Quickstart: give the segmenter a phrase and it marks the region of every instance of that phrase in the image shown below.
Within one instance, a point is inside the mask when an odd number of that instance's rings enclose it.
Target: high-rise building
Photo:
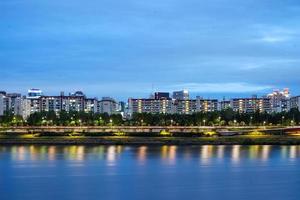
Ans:
[[[197,107],[196,111],[199,112],[211,112],[218,111],[219,109],[219,104],[217,99],[204,99],[201,97],[197,97]]]
[[[173,105],[173,113],[184,114],[191,114],[197,112],[197,100],[175,100]]]
[[[22,99],[21,94],[15,93],[7,93],[2,91],[1,93],[0,91],[0,115],[3,115],[5,111],[6,112],[9,112],[15,115],[22,115]]]
[[[231,100],[231,104],[230,106],[234,111],[242,113],[253,113],[257,111],[262,112],[260,113],[265,112],[269,113],[273,110],[271,108],[270,99],[268,98],[259,98],[254,97],[250,98],[235,98]]]
[[[219,110],[225,110],[229,108],[231,108],[231,102],[232,101],[228,100],[223,99],[223,100],[219,102]]]
[[[278,90],[274,90],[273,93],[268,94],[267,96],[270,100],[272,112],[279,112],[288,111],[289,107],[289,103],[290,93],[288,88],[286,88],[282,91]]]
[[[17,93],[8,93],[5,98],[7,103],[6,104],[7,108],[6,110],[11,112],[11,113],[15,115],[20,115],[18,116],[22,115],[22,99],[21,94]]]
[[[184,90],[180,91],[174,91],[173,94],[173,99],[178,100],[189,100],[189,92],[187,90]]]
[[[112,114],[116,114],[117,113],[118,105],[116,101],[112,98],[108,97],[104,97],[99,101],[98,102],[98,112],[101,113],[106,113],[110,115]]]
[[[167,92],[155,92],[155,96],[154,94],[156,100],[165,99],[170,99],[170,94]]]
[[[98,102],[96,98],[86,98],[84,101],[84,110],[85,112],[89,112],[96,113],[98,108]]]
[[[4,113],[4,97],[3,93],[0,93],[0,115],[1,117]]]
[[[42,90],[38,89],[29,89],[28,91],[27,98],[38,98],[42,96],[43,96],[43,94]]]
[[[97,106],[97,100],[95,99],[90,99],[86,98],[84,94],[81,92],[77,92],[73,93],[68,96],[64,96],[62,92],[60,96],[46,96],[42,95],[42,96],[34,94],[35,95],[31,95],[28,97],[24,98],[23,103],[23,117],[26,118],[31,114],[36,113],[34,112],[49,111],[53,111],[57,114],[62,111],[71,112],[71,111],[75,111],[80,112],[80,111],[91,112],[96,112]]]
[[[289,109],[298,109],[300,112],[300,96],[294,96],[296,97],[291,97],[289,101]]]
[[[170,99],[135,99],[129,98],[128,102],[128,106],[129,114],[131,115],[134,113],[172,113],[172,100]]]

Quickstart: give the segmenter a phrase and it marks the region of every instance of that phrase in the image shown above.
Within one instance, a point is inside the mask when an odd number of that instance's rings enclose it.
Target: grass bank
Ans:
[[[40,144],[59,145],[90,144],[113,145],[300,145],[300,136],[285,136],[263,135],[253,135],[255,136],[247,135],[242,136],[220,137],[168,137],[170,136],[162,137],[145,137],[123,136],[98,136],[94,137],[82,136],[46,136],[24,135],[14,136],[0,135],[0,145],[19,144]]]

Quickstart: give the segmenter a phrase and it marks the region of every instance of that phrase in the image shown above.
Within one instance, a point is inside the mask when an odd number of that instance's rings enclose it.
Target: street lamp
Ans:
[[[141,126],[143,126],[143,122],[144,122],[142,118],[141,122]]]
[[[206,123],[205,125],[206,121],[204,118],[203,122],[205,127]]]
[[[102,117],[99,117],[99,125],[102,126],[103,125],[102,122]]]
[[[234,120],[234,127],[236,125],[237,121],[238,120]]]
[[[173,124],[173,119],[171,119],[171,127]]]
[[[285,116],[282,116],[282,127],[283,125],[283,121],[284,123]]]
[[[250,120],[250,126],[252,126],[252,122],[253,118],[251,115]]]

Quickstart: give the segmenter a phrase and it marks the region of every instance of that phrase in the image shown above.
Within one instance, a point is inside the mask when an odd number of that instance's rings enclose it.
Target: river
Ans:
[[[169,146],[45,146],[31,145],[25,146],[18,145],[14,146],[0,146],[0,200],[22,200],[26,199],[35,200],[52,200],[57,199],[70,200],[77,199],[100,200],[134,199],[143,200],[192,199],[257,200],[264,199],[281,200],[300,199],[300,146],[242,146],[238,145],[232,146]]]

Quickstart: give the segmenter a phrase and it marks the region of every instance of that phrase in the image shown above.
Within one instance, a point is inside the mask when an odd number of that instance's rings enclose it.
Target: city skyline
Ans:
[[[39,88],[32,88],[28,89],[24,92],[15,91],[11,91],[4,89],[0,89],[0,94],[2,93],[13,94],[18,94],[24,97],[28,97],[32,91],[33,90],[35,90],[41,93],[41,96],[69,96],[76,95],[76,93],[81,93],[85,96],[89,98],[99,99],[106,98],[112,98],[118,101],[125,101],[125,102],[132,98],[143,99],[155,98],[155,94],[158,93],[168,93],[169,96],[170,94],[170,98],[173,98],[175,92],[187,92],[188,98],[186,99],[195,99],[200,98],[207,99],[228,100],[238,98],[251,98],[254,96],[261,97],[265,97],[272,94],[272,93],[277,92],[281,93],[285,91],[285,89],[288,93],[290,97],[295,97],[300,96],[300,94],[296,94],[292,92],[289,88],[278,88],[263,92],[259,93],[255,93],[249,94],[246,92],[242,93],[242,95],[235,94],[235,96],[222,96],[221,97],[222,93],[217,93],[212,96],[202,95],[198,93],[197,94],[189,91],[190,90],[184,89],[179,89],[171,91],[163,90],[165,91],[158,91],[158,90],[148,93],[150,94],[145,94],[145,96],[137,96],[139,95],[125,97],[125,99],[119,98],[117,98],[118,95],[107,96],[99,94],[94,96],[92,96],[85,92],[86,91],[79,90],[65,91],[61,90],[53,93],[49,93],[49,92]]]
[[[188,89],[192,94],[208,97],[223,97],[248,96],[254,94],[262,94],[275,88],[289,87],[296,94],[300,93],[298,77],[293,75],[300,73],[299,38],[300,2],[295,0],[281,1],[252,1],[196,0],[164,2],[159,1],[143,2],[133,0],[129,2],[117,1],[105,1],[99,2],[94,0],[84,3],[80,1],[64,1],[50,0],[38,2],[32,0],[22,1],[11,0],[0,3],[1,10],[0,19],[1,24],[0,47],[1,75],[0,85],[9,91],[24,92],[29,88],[36,87],[49,91],[50,95],[63,91],[83,90],[90,96],[113,96],[120,99],[130,96],[146,96],[155,91],[171,91],[179,89]]]

